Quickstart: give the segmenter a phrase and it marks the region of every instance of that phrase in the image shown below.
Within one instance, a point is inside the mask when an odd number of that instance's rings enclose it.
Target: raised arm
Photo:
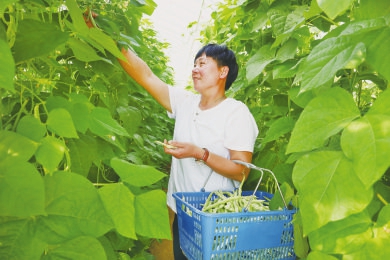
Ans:
[[[168,85],[157,77],[152,71],[146,63],[133,52],[131,50],[127,50],[123,48],[121,51],[125,56],[126,60],[118,59],[120,64],[130,77],[131,77],[147,91],[151,94],[154,99],[168,111],[171,112],[171,106],[169,96],[169,92]],[[95,26],[95,23],[91,21],[98,16],[97,14],[92,11],[88,10],[84,13],[84,18],[86,25],[90,28]]]
[[[157,77],[151,70],[147,64],[140,58],[134,53],[130,50],[122,49],[122,52],[126,58],[126,61],[119,59],[120,64],[130,77],[131,77],[140,85],[151,94],[154,99],[164,107],[167,111],[171,112],[171,106],[170,102],[169,95],[168,85]]]

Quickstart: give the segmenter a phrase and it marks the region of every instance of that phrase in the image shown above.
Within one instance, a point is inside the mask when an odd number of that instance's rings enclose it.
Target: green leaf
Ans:
[[[287,61],[287,60],[295,58],[296,52],[297,54],[298,41],[295,39],[291,39],[281,46],[276,55],[276,60],[280,61],[281,62]]]
[[[269,129],[268,130],[265,137],[262,142],[264,144],[271,141],[276,140],[280,137],[289,132],[294,128],[295,122],[291,117],[282,117],[273,122]]]
[[[366,56],[366,47],[362,42],[358,42],[352,37],[342,36],[340,37],[336,37],[325,40],[313,48],[311,52],[304,62],[300,65],[297,78],[302,78],[301,89],[301,93],[314,88],[318,88],[324,85],[329,85],[332,83],[337,71],[344,68],[354,69],[363,62]]]
[[[72,19],[72,22],[74,26],[74,30],[83,34],[87,34],[89,29],[84,20],[81,9],[78,6],[76,0],[67,0],[65,3],[68,8],[69,13]]]
[[[68,100],[61,96],[53,96],[55,95],[48,97],[46,101],[46,107],[49,112],[55,109],[60,108],[66,109],[66,110],[70,111],[71,107],[71,103]]]
[[[309,244],[307,237],[303,236],[303,232],[301,222],[302,222],[301,217],[299,210],[294,215],[293,219],[294,223],[293,227],[294,233],[294,252],[298,258],[299,259],[304,259],[307,255],[310,249]]]
[[[15,75],[15,64],[11,51],[7,42],[5,39],[0,38],[0,72],[1,70],[0,77],[0,88],[3,88],[10,91],[14,91],[14,84],[13,80]],[[0,25],[0,32],[1,34],[4,30],[2,25]],[[0,12],[1,14],[1,9]]]
[[[52,244],[62,243],[70,239],[85,235],[97,238],[103,235],[113,228],[113,224],[105,209],[100,197],[91,182],[80,175],[68,172],[56,172],[52,175],[47,175],[44,177],[46,192],[46,211],[48,215],[39,219],[39,236],[49,243]]]
[[[325,92],[321,95],[315,98],[308,104],[296,123],[291,136],[287,149],[287,153],[307,151],[321,147],[328,138],[344,129],[349,123],[360,115],[360,113],[349,93],[343,89],[336,87]]]
[[[46,123],[49,130],[57,134],[62,137],[73,138],[78,138],[78,137],[72,118],[70,114],[66,109],[61,108],[57,108],[52,110],[51,110],[48,115],[48,119]]]
[[[388,14],[390,14],[390,6],[388,0],[378,0],[374,1],[368,0],[360,0],[359,4],[359,8],[355,8],[355,15],[358,20],[360,20],[379,17]]]
[[[359,250],[343,256],[343,259],[364,260],[369,259],[387,259],[390,254],[390,247],[388,246],[390,243],[390,238],[388,235],[388,231],[383,231],[384,234],[379,237],[375,237],[370,240],[362,246]],[[378,233],[376,232],[374,231],[374,233]]]
[[[257,76],[261,74],[265,67],[273,61],[275,60],[275,49],[271,49],[269,45],[265,45],[260,48],[255,55],[252,56],[248,61],[246,67],[246,77],[249,82],[250,82],[256,78]]]
[[[166,194],[161,190],[152,190],[154,191],[147,192],[140,195],[136,196],[135,202],[136,224],[136,233],[142,236],[157,238],[162,239],[171,239],[171,233],[169,225],[168,210],[166,203]]]
[[[338,260],[338,258],[334,256],[323,253],[319,251],[311,251],[307,257],[306,260]]]
[[[41,123],[41,121],[34,117],[30,115],[29,115],[22,117],[18,124],[16,131],[20,134],[25,136],[37,142],[39,142],[46,133],[46,129],[45,125]]]
[[[383,207],[381,211],[379,213],[377,221],[377,225],[380,227],[384,227],[386,225],[390,225],[390,204],[387,204],[387,205]]]
[[[17,160],[23,161],[27,161],[33,156],[35,152],[38,147],[38,143],[35,142],[21,135],[14,132],[6,131],[0,131],[0,162],[3,160],[7,160],[13,158]]]
[[[390,148],[390,133],[389,129],[390,121],[390,116],[367,115],[363,118],[351,123],[344,131],[342,136],[341,143],[343,150],[348,158],[352,160],[354,169],[361,180],[367,188],[371,187],[376,181],[380,180],[383,174],[390,165],[387,153]]]
[[[30,19],[28,19],[19,21],[17,33],[15,43],[13,49],[15,61],[18,62],[26,60],[48,54],[52,51],[58,46],[65,43],[68,39],[68,34],[58,30],[56,26],[52,24],[47,23],[43,23],[39,21]]]
[[[135,231],[136,222],[135,221],[134,195],[131,192],[123,183],[117,183],[113,184],[107,185],[99,189],[99,194],[107,211],[114,223],[116,231],[123,236],[128,238],[137,239]]]
[[[90,136],[86,136],[82,135],[79,139],[71,139],[67,140],[67,145],[69,150],[69,154],[71,161],[71,171],[82,175],[87,177],[89,172],[92,165],[93,160],[97,158],[97,146],[96,139]]]
[[[117,158],[113,158],[110,163],[115,172],[120,176],[122,181],[128,183],[133,186],[141,187],[151,185],[155,183],[165,177],[167,175],[163,173],[150,166],[144,165],[138,165],[132,164],[128,162]]]
[[[112,38],[103,32],[99,29],[95,28],[90,28],[88,32],[87,38],[89,41],[93,41],[101,46],[106,50],[107,50],[113,55],[117,58],[126,61],[126,59],[119,49],[118,47]]]
[[[44,203],[44,187],[42,179],[36,168],[32,164],[18,160],[14,158],[9,159],[0,163],[0,216],[7,216],[26,217],[45,214]]]
[[[273,79],[288,78],[292,78],[297,73],[299,65],[301,60],[289,60],[281,64],[275,65],[273,71],[272,70],[273,75]]]
[[[52,172],[58,169],[59,164],[62,160],[64,156],[64,154],[67,149],[67,148],[63,141],[60,140],[52,136],[47,136],[41,140],[41,143],[37,150],[35,154],[35,156],[37,160],[44,168],[47,172]]]
[[[80,236],[73,239],[69,240],[54,247],[51,247],[41,259],[44,260],[70,259],[87,260],[93,259],[96,260],[107,260],[106,255],[103,247],[99,241],[95,238],[88,236]]]
[[[372,238],[372,221],[366,210],[360,213],[352,215],[339,221],[331,222],[319,229],[309,234],[310,245],[312,249],[324,252],[330,254],[346,254],[357,251],[369,240]]]
[[[27,259],[39,259],[44,251],[46,246],[46,244],[35,235],[35,228],[36,222],[35,217],[24,218],[6,217],[0,217],[0,240],[1,244],[0,251],[0,259],[14,260]]]
[[[288,91],[289,97],[296,105],[297,105],[302,108],[305,108],[310,101],[316,96],[315,93],[315,91],[308,91],[303,93],[299,93],[300,91],[299,86],[294,86]]]
[[[142,117],[141,112],[137,109],[133,107],[118,107],[117,110],[124,128],[125,128],[127,132],[131,135],[135,134],[142,122]]]
[[[90,114],[90,103],[72,102],[71,108],[70,109],[70,113],[76,129],[80,132],[84,134],[86,133],[90,125],[89,124],[91,119]]]
[[[116,121],[112,118],[110,111],[108,109],[99,107],[95,107],[91,112],[90,130],[94,133],[100,136],[106,136],[116,134],[123,136],[127,136],[128,137],[129,135],[125,129]]]
[[[299,194],[299,209],[301,213],[303,226],[304,235],[307,235],[332,221],[340,220],[356,213],[360,212],[367,207],[373,197],[373,190],[365,187],[353,170],[353,165],[341,152],[327,151],[321,151],[308,154],[302,157],[297,161],[293,171],[293,181]]]
[[[347,157],[351,159],[354,163],[354,169],[367,188],[374,184],[378,180],[379,180],[390,165],[387,154],[390,148],[390,128],[388,127],[390,124],[390,110],[388,105],[390,101],[390,91],[386,90],[381,95],[363,118],[354,122],[345,129],[342,136],[341,141],[342,148]]]
[[[74,54],[76,58],[77,59],[81,61],[88,62],[100,60],[103,60],[103,58],[99,56],[96,52],[96,50],[86,43],[74,38],[69,38],[68,43]]]
[[[336,1],[332,0],[317,0],[318,5],[326,14],[329,18],[333,20],[333,19],[342,14],[349,9],[352,4],[354,0],[340,0]]]
[[[0,3],[0,13],[1,13],[5,10],[7,6],[14,3],[18,1],[19,0],[2,0]]]
[[[385,43],[390,37],[390,33],[389,24],[385,27],[372,32],[368,33],[362,39],[365,43],[367,47],[367,62],[377,71],[382,75],[390,82],[390,71],[388,68],[388,64],[390,63],[390,59],[389,55],[384,55],[382,54],[390,52],[390,45]]]
[[[286,9],[287,5],[288,4],[283,3],[276,6],[276,8],[272,8],[267,11],[267,15],[271,23],[271,27],[273,32],[275,36],[279,36],[285,32],[285,25],[288,13]]]
[[[390,106],[388,105],[390,101],[390,92],[389,90],[385,90],[387,91],[382,92],[380,96],[377,99],[374,104],[370,109],[367,114],[375,116],[375,115],[382,116],[390,116]]]

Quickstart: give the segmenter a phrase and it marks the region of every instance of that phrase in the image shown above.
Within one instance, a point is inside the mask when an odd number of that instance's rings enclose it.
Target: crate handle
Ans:
[[[288,208],[284,197],[282,193],[281,189],[276,178],[276,177],[272,171],[268,169],[258,167],[251,163],[246,162],[238,160],[232,160],[233,162],[246,166],[247,168],[256,170],[260,172],[261,172],[261,176],[259,180],[253,193],[254,196],[255,195],[263,177],[264,171],[268,172],[271,174],[275,181],[279,192],[280,194],[286,209]],[[247,206],[244,209],[245,212],[250,204],[252,199],[253,199],[253,195],[252,198],[249,201]]]

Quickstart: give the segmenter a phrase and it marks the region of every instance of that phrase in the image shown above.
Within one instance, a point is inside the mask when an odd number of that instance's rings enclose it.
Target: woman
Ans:
[[[254,145],[258,132],[255,120],[246,106],[242,102],[226,97],[225,92],[236,79],[238,72],[238,67],[234,53],[224,45],[208,44],[199,50],[195,58],[192,73],[193,84],[196,94],[181,88],[169,86],[158,78],[143,61],[132,52],[127,50],[121,50],[127,59],[120,62],[125,71],[139,84],[143,87],[167,110],[170,117],[175,119],[175,125],[173,139],[169,141],[164,140],[165,143],[173,146],[173,148],[164,147],[164,151],[173,156],[167,196],[167,203],[171,211],[176,212],[175,200],[171,195],[176,192],[192,192],[222,190],[232,190],[238,187],[240,182],[249,175],[249,169],[235,163],[230,160],[240,160],[246,162],[251,162]],[[173,225],[173,239],[175,259],[186,259],[181,252],[178,239],[178,227],[175,215]]]

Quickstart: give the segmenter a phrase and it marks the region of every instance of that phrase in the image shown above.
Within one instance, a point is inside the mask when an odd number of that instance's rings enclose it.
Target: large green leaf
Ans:
[[[142,236],[157,238],[162,239],[171,239],[171,233],[169,225],[168,210],[166,203],[166,194],[161,190],[152,190],[154,191],[147,192],[140,195],[136,196],[135,202],[136,224],[136,233]]]
[[[31,140],[22,135],[9,131],[0,131],[0,161],[10,159],[8,158],[13,158],[17,160],[24,161],[28,161],[33,156],[35,152],[38,147],[38,143]]]
[[[362,246],[359,250],[347,255],[343,255],[343,259],[348,260],[359,260],[376,259],[380,260],[387,259],[390,254],[390,247],[388,246],[390,243],[390,238],[388,234],[388,230],[383,230],[383,229],[379,231],[375,230],[374,229],[373,233],[380,234],[378,237],[374,237]]]
[[[276,57],[277,60],[281,62],[284,62],[290,59],[294,59],[297,53],[298,41],[295,39],[290,39],[284,44],[280,48],[277,52]]]
[[[388,65],[390,62],[390,55],[383,55],[390,52],[390,45],[386,43],[390,37],[390,31],[389,24],[385,27],[372,32],[367,33],[362,39],[365,43],[367,47],[367,62],[377,71],[382,75],[390,82],[390,71]]]
[[[141,187],[151,185],[155,183],[165,177],[167,175],[163,173],[150,166],[144,165],[138,165],[132,164],[128,162],[117,158],[113,158],[110,163],[115,172],[120,176],[122,181],[128,183],[133,186]]]
[[[353,0],[336,0],[338,1],[332,0],[317,0],[318,6],[327,14],[330,19],[333,19],[342,14],[351,7],[349,6],[355,1]]]
[[[348,157],[354,162],[353,167],[359,177],[366,187],[370,187],[381,178],[383,174],[390,165],[389,159],[387,154],[390,148],[390,116],[366,115],[365,117],[352,123],[344,130],[341,141],[341,144],[346,155]]]
[[[108,213],[111,217],[114,223],[116,231],[123,236],[128,238],[137,239],[135,227],[136,224],[135,219],[134,196],[128,188],[122,183],[113,183],[115,184],[106,185],[99,189],[99,193],[105,207]]]
[[[251,57],[248,61],[246,67],[246,77],[249,82],[250,82],[263,72],[264,68],[273,61],[275,60],[275,49],[271,49],[271,45],[265,45],[258,50],[256,54]]]
[[[18,27],[15,43],[13,49],[15,61],[18,62],[26,60],[48,54],[52,51],[58,46],[65,43],[68,39],[68,34],[61,31],[54,25],[49,23],[45,23],[35,20],[30,19],[26,19],[19,22]]]
[[[349,123],[360,115],[360,113],[355,104],[352,98],[348,92],[340,88],[336,87],[329,90],[312,100],[301,114],[293,130],[287,149],[287,153],[307,151],[318,148],[324,145],[325,140],[345,128]]]
[[[331,222],[319,229],[313,232],[309,236],[310,243],[312,249],[324,252],[330,254],[346,254],[357,251],[369,240],[372,238],[372,226],[373,224],[370,217],[366,211],[362,211],[364,212],[352,215],[339,221]]]
[[[127,132],[131,135],[135,134],[138,129],[141,125],[142,121],[142,116],[141,112],[137,109],[133,107],[118,107],[117,110],[124,128],[125,128]]]
[[[335,76],[337,71],[344,68],[354,69],[363,62],[366,56],[366,47],[362,42],[358,42],[355,38],[347,36],[343,36],[339,37],[335,37],[322,41],[319,45],[315,46],[305,61],[300,65],[297,77],[298,79],[302,78],[301,87],[301,93],[311,89],[318,88],[324,85],[331,85]]]
[[[118,122],[113,119],[111,114],[109,110],[105,108],[100,107],[96,107],[91,111],[90,120],[90,130],[94,133],[100,136],[111,136],[115,134],[117,134],[123,136],[130,136],[127,132]]]
[[[18,160],[14,158],[10,158],[5,161],[0,161],[0,216],[7,216],[26,217],[45,214],[44,203],[44,187],[42,179],[39,173],[32,164]]]
[[[46,133],[46,128],[44,124],[42,124],[40,120],[30,115],[29,115],[22,117],[18,124],[16,131],[20,134],[25,136],[37,142],[39,142]]]
[[[388,0],[378,0],[374,1],[370,0],[360,0],[359,3],[359,8],[355,8],[355,17],[359,19],[359,20],[373,18],[379,17],[388,14],[390,14],[390,6]]]
[[[354,171],[352,162],[346,159],[342,152],[328,151],[321,151],[308,154],[302,157],[297,161],[293,171],[293,181],[299,193],[299,209],[301,213],[303,226],[304,235],[307,235],[332,221],[340,220],[363,210],[369,204],[373,197],[373,190],[365,187]]]
[[[14,260],[27,259],[39,259],[44,251],[46,244],[35,236],[35,226],[36,222],[35,217],[24,218],[6,217],[0,217],[0,259]]]
[[[41,140],[41,143],[35,154],[35,156],[37,160],[43,167],[47,172],[52,172],[58,169],[59,164],[63,158],[64,154],[67,149],[67,148],[64,142],[52,136],[47,136]]]
[[[46,123],[47,124],[47,128],[51,131],[62,137],[73,138],[78,138],[78,135],[74,125],[73,122],[72,118],[69,112],[65,109],[61,108],[57,108],[50,111],[48,115],[48,119]]]
[[[382,177],[383,174],[390,165],[388,157],[388,152],[390,148],[390,109],[388,105],[390,101],[390,91],[385,91],[382,94],[363,118],[351,124],[344,130],[341,141],[342,148],[347,157],[351,159],[354,163],[354,168],[360,178],[365,185],[369,187]]]
[[[85,260],[107,260],[106,255],[103,247],[100,242],[96,238],[88,236],[80,236],[73,239],[67,241],[49,249],[46,253],[41,259],[44,260],[70,259]]]
[[[101,46],[106,50],[108,51],[117,58],[119,59],[126,60],[126,59],[119,49],[118,47],[112,38],[99,29],[95,28],[90,28],[86,40],[90,42],[91,41],[92,41]]]
[[[12,91],[14,90],[13,79],[15,75],[15,64],[11,51],[7,42],[4,28],[1,24],[0,29],[0,61],[1,59],[0,68],[0,88],[3,88],[7,90]],[[1,14],[2,10],[0,10]]]
[[[114,227],[111,219],[107,213],[95,187],[86,179],[80,175],[67,172],[56,172],[51,175],[46,175],[44,179],[46,191],[46,211],[48,215],[39,219],[39,232],[41,239],[51,244],[61,243],[70,239],[85,235],[97,238],[104,234]]]

